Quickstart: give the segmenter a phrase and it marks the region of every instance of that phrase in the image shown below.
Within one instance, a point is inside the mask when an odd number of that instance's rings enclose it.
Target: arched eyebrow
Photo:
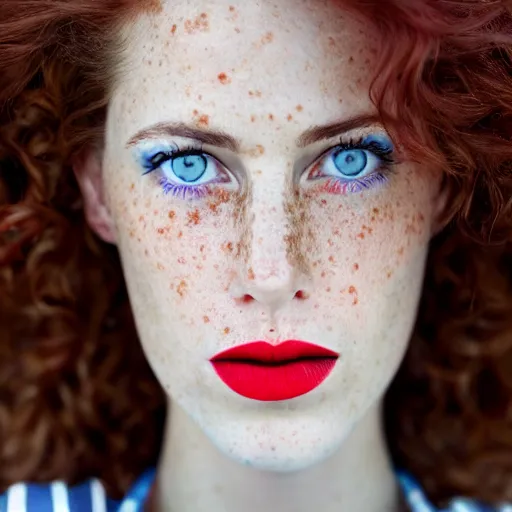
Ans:
[[[202,129],[182,123],[169,123],[163,122],[151,126],[138,131],[135,135],[131,137],[127,143],[127,148],[147,139],[167,137],[181,137],[191,139],[213,146],[227,149],[234,152],[240,152],[241,144],[240,140],[222,131]],[[381,123],[377,115],[360,115],[342,121],[320,126],[314,126],[308,129],[297,138],[296,143],[297,147],[303,148],[313,143],[332,138],[336,136],[356,129],[360,129]]]

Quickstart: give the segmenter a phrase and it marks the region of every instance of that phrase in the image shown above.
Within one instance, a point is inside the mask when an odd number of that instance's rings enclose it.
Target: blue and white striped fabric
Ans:
[[[155,474],[153,469],[143,474],[135,484],[132,489],[122,501],[113,501],[108,498],[102,485],[98,480],[91,480],[78,486],[68,487],[63,482],[57,482],[47,485],[40,485],[21,483],[10,487],[6,493],[0,496],[0,512],[142,512],[153,482]],[[473,501],[459,498],[452,501],[449,507],[441,510],[435,508],[428,500],[417,482],[409,475],[405,473],[398,473],[398,478],[402,486],[404,494],[412,512],[512,512],[512,504],[505,504],[497,508],[491,508],[478,504]]]
[[[512,512],[512,504],[504,504],[497,507],[490,507],[475,502],[475,501],[463,498],[457,498],[451,501],[448,508],[438,509],[431,504],[425,495],[422,489],[417,482],[408,473],[399,472],[397,476],[401,485],[407,502],[412,512]]]
[[[67,487],[63,482],[57,482],[47,485],[41,485],[21,483],[10,487],[5,494],[0,495],[0,512],[143,512],[143,507],[153,483],[155,471],[151,470],[142,475],[125,498],[121,501],[114,501],[107,497],[103,485],[97,480],[91,480],[75,487]]]

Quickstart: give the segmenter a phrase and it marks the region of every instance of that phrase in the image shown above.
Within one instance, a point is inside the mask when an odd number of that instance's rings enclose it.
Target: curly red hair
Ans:
[[[0,11],[0,393],[0,488],[22,480],[43,481],[62,478],[72,483],[90,476],[100,477],[114,497],[124,493],[135,477],[157,459],[165,414],[164,395],[146,363],[136,335],[116,249],[95,238],[85,221],[79,190],[69,164],[85,145],[101,144],[109,88],[118,70],[123,42],[116,39],[120,26],[143,9],[158,10],[157,0],[1,0]],[[412,471],[437,502],[456,495],[472,496],[488,502],[512,501],[512,66],[512,2],[504,0],[342,0],[366,19],[381,37],[380,63],[370,94],[387,126],[418,160],[443,169],[450,196],[445,228],[432,242],[417,325],[405,361],[387,396],[386,410],[389,441],[396,463]]]

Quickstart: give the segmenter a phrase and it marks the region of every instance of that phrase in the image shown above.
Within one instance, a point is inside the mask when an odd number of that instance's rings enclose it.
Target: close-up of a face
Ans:
[[[119,248],[132,306],[143,349],[172,406],[186,412],[222,453],[258,468],[285,471],[305,468],[333,453],[362,418],[378,404],[401,363],[414,325],[428,249],[443,206],[438,173],[408,159],[404,148],[386,132],[369,97],[378,44],[367,25],[338,3],[301,0],[247,2],[165,1],[161,12],[141,16],[124,30],[126,45],[109,106],[100,182],[92,179],[85,191],[86,209],[92,228]],[[223,351],[256,341],[267,343],[244,348],[223,358]],[[291,339],[309,344],[282,343]],[[257,351],[266,346],[266,356]]]

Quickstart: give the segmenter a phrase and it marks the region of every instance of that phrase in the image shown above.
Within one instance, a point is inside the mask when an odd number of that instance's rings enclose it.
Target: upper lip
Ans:
[[[329,358],[339,357],[339,354],[331,350],[308,342],[293,340],[287,340],[275,345],[262,341],[255,341],[236,346],[221,352],[211,358],[211,362],[216,362],[234,360],[243,360],[268,363],[275,363],[307,358]]]

